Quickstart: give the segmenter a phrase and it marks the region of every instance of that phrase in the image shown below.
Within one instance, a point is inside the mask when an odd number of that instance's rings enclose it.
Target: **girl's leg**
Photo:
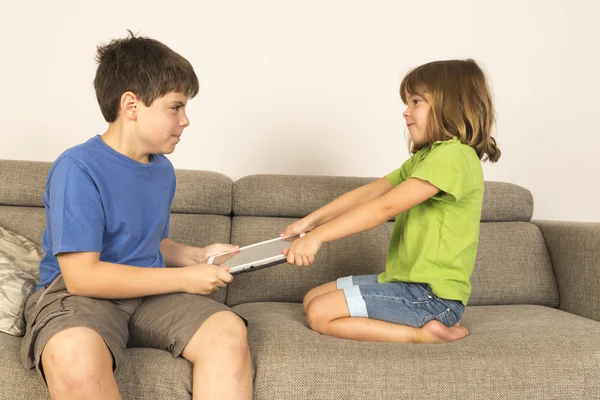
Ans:
[[[306,308],[307,320],[312,330],[326,335],[349,339],[368,341],[379,341],[403,343],[440,343],[452,341],[465,337],[469,333],[467,329],[461,326],[456,326],[449,328],[440,322],[435,320],[429,322],[421,328],[417,328],[368,318],[361,318],[351,317],[343,290],[334,290],[312,298]]]
[[[335,280],[331,282],[327,283],[314,288],[307,292],[303,300],[303,310],[306,315],[307,306],[310,301],[314,298],[323,294],[333,291],[337,290],[337,284]]]
[[[376,283],[377,281],[378,274],[372,274],[368,275],[347,276],[331,282],[321,285],[310,290],[304,297],[303,304],[304,313],[306,314],[307,304],[314,298],[323,294],[331,292],[348,286],[372,283]]]

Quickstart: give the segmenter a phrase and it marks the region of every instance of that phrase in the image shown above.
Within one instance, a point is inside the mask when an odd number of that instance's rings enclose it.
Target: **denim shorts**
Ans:
[[[394,282],[390,283],[377,283],[377,275],[370,275],[349,276],[337,279],[337,288],[343,290],[351,316],[375,319],[419,328],[432,320],[438,320],[448,327],[454,326],[462,317],[464,310],[464,305],[459,301],[440,298],[433,294],[429,285],[421,283]]]

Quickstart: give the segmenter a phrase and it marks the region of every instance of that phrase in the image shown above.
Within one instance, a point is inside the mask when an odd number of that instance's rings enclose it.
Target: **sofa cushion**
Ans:
[[[51,163],[47,162],[8,160],[0,160],[0,205],[33,206],[43,207],[43,198],[45,183]]]
[[[22,336],[25,332],[24,310],[26,301],[34,291],[39,278],[38,265],[43,253],[39,247],[22,236],[15,234],[0,227],[0,331],[13,335]]]
[[[558,291],[543,236],[536,226],[528,222],[486,222],[481,224],[480,241],[472,280],[472,294],[469,305],[508,304],[536,304],[558,307]],[[228,290],[227,304],[234,305],[246,302],[269,301],[301,302],[305,293],[314,287],[347,275],[374,274],[384,271],[392,223],[387,223],[368,231],[325,244],[316,256],[315,263],[307,267],[299,267],[286,264],[235,276]],[[235,216],[232,222],[232,244],[244,245],[274,237],[295,219],[287,218]]]
[[[229,177],[219,173],[208,171],[200,171],[176,169],[177,187],[171,210],[173,213],[187,213],[210,214],[223,215],[230,216],[232,208],[233,182]]]
[[[192,375],[192,364],[180,357],[174,358],[169,352],[153,349],[127,349],[123,360],[115,377],[124,400],[140,400],[155,399],[159,400],[176,399],[191,399]],[[0,354],[2,354],[2,363],[0,363],[0,399],[50,399],[47,389],[34,370],[26,371],[21,362],[19,353],[21,338],[0,333]]]
[[[251,175],[240,179],[235,183],[233,211],[236,216],[267,216],[300,218],[323,206],[346,192],[373,181],[377,178],[279,175]],[[533,211],[533,198],[529,190],[510,183],[485,181],[483,207],[481,221],[530,221]]]
[[[0,206],[0,226],[1,226],[30,240],[41,247],[42,237],[45,227],[45,211],[43,207],[11,206]]]
[[[462,322],[470,331],[470,336],[448,344],[422,345],[363,342],[323,336],[309,329],[300,304],[280,303],[255,303],[238,305],[234,309],[249,319],[249,340],[257,370],[254,392],[254,399],[316,399],[345,398],[368,399],[523,399],[600,399],[600,323],[548,307],[527,305],[467,307]]]
[[[548,251],[543,236],[538,227],[529,222],[486,222],[481,224],[480,237],[475,267],[471,278],[472,288],[472,294],[468,305],[533,304],[558,307],[559,297],[557,285]]]

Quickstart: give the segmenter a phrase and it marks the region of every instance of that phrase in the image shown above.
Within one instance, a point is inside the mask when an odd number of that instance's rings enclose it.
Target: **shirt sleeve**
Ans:
[[[54,255],[65,252],[102,252],[103,246],[103,237],[105,222],[101,198],[95,183],[80,163],[73,159],[66,157],[57,162],[48,180],[47,190],[50,231],[52,238],[52,250]]]
[[[439,188],[441,192],[432,199],[440,200],[448,203],[454,203],[458,202],[471,192],[475,187],[470,166],[459,145],[449,144],[439,146],[431,151],[423,161],[416,166],[410,174],[409,178],[416,178],[427,181]]]
[[[404,162],[401,167],[387,174],[386,177],[391,184],[395,187],[407,179],[408,179],[413,159],[414,156]]]

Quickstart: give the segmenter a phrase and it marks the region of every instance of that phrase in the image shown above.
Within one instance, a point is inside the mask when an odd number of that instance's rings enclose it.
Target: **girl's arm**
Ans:
[[[381,196],[352,209],[338,217],[308,233],[304,238],[294,241],[291,247],[284,252],[287,256],[287,260],[290,264],[307,265],[314,261],[314,256],[323,243],[335,240],[373,228],[383,223],[434,196],[440,191],[437,187],[428,182],[415,178],[409,178],[392,190]]]
[[[286,236],[310,231],[365,203],[384,195],[394,188],[392,184],[384,177],[346,193],[300,220],[290,225],[282,234]]]
[[[240,247],[229,244],[215,244],[202,248],[183,245],[166,238],[160,242],[160,249],[167,267],[182,267],[196,264],[205,263],[208,258],[214,255],[238,250]]]

